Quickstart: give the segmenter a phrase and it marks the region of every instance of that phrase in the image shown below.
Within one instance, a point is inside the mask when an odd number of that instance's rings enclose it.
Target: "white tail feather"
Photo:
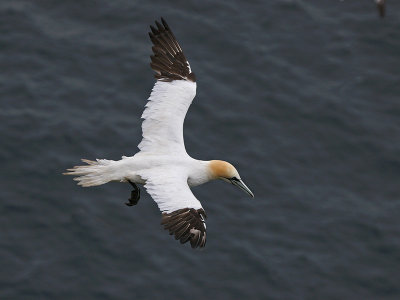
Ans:
[[[70,169],[67,169],[68,172],[62,174],[65,175],[70,175],[79,176],[74,178],[75,181],[78,181],[78,185],[85,187],[96,186],[101,185],[113,180],[117,180],[120,178],[116,178],[113,166],[115,165],[115,161],[103,159],[98,159],[95,161],[88,160],[86,159],[82,159],[83,162],[87,163],[87,165],[80,166],[76,166]]]

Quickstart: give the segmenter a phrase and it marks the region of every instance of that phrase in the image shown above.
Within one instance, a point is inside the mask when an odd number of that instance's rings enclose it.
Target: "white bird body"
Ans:
[[[194,187],[206,183],[211,180],[215,179],[210,171],[210,162],[193,159],[188,155],[172,155],[174,156],[151,154],[139,152],[133,156],[129,157],[124,156],[121,160],[116,161],[110,160],[99,160],[88,166],[79,166],[74,175],[79,175],[79,170],[83,170],[88,167],[92,169],[98,167],[99,174],[95,177],[102,178],[102,181],[111,181],[126,182],[129,180],[138,184],[145,185],[146,181],[143,177],[144,172],[161,172],[166,169],[170,170],[175,169],[179,169],[182,175],[186,176],[189,187]],[[89,177],[79,179],[78,185],[85,187],[95,186],[100,184],[92,182],[88,173]]]
[[[140,151],[133,156],[129,157],[123,156],[121,160],[117,161],[101,159],[94,161],[82,159],[87,165],[79,166],[69,169],[66,175],[76,175],[74,179],[83,187],[97,186],[112,181],[129,182],[137,188],[135,184],[144,185],[147,191],[155,201],[163,214],[162,224],[178,239],[183,243],[190,241],[192,248],[205,247],[206,237],[205,212],[197,198],[191,192],[190,187],[198,186],[214,179],[222,179],[239,187],[254,197],[252,193],[242,181],[236,169],[229,163],[217,160],[205,161],[194,159],[187,154],[184,144],[183,131],[184,119],[196,93],[196,86],[195,77],[179,45],[165,21],[162,18],[162,25],[156,21],[157,29],[151,26],[152,33],[149,33],[154,46],[151,66],[156,72],[157,81],[154,86],[142,115],[143,121],[142,126],[143,138],[139,146]]]

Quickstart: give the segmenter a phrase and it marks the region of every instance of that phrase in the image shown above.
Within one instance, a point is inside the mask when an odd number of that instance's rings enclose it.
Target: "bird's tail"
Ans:
[[[113,178],[114,165],[115,161],[111,160],[101,159],[96,159],[96,161],[86,160],[88,159],[82,159],[83,162],[87,163],[87,165],[80,166],[76,166],[70,169],[67,169],[68,172],[62,174],[65,175],[71,175],[78,176],[73,179],[78,182],[78,185],[85,187],[96,186],[104,184],[110,181],[116,180],[118,178]]]

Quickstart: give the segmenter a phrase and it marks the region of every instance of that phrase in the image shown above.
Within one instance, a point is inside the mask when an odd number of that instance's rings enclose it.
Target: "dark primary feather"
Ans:
[[[150,25],[151,32],[148,33],[154,46],[152,47],[153,53],[150,64],[153,70],[156,72],[155,77],[159,80],[164,81],[183,80],[187,80],[195,82],[195,76],[193,72],[190,73],[189,64],[180,46],[168,25],[162,17],[161,20],[162,24],[155,20],[156,27]]]
[[[161,224],[164,225],[164,229],[169,230],[170,235],[174,235],[176,240],[180,240],[181,243],[185,243],[189,241],[192,248],[201,248],[205,246],[206,242],[206,230],[205,221],[206,215],[203,209],[184,208],[170,213],[162,213],[162,219]]]

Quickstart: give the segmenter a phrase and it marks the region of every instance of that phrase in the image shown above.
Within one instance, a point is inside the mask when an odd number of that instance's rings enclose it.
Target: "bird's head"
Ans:
[[[244,183],[241,179],[241,178],[238,172],[234,166],[227,162],[218,160],[213,160],[211,161],[210,162],[210,168],[212,176],[215,179],[221,179],[226,182],[230,183],[238,187],[247,193],[252,197],[254,198],[254,194],[252,192]]]

